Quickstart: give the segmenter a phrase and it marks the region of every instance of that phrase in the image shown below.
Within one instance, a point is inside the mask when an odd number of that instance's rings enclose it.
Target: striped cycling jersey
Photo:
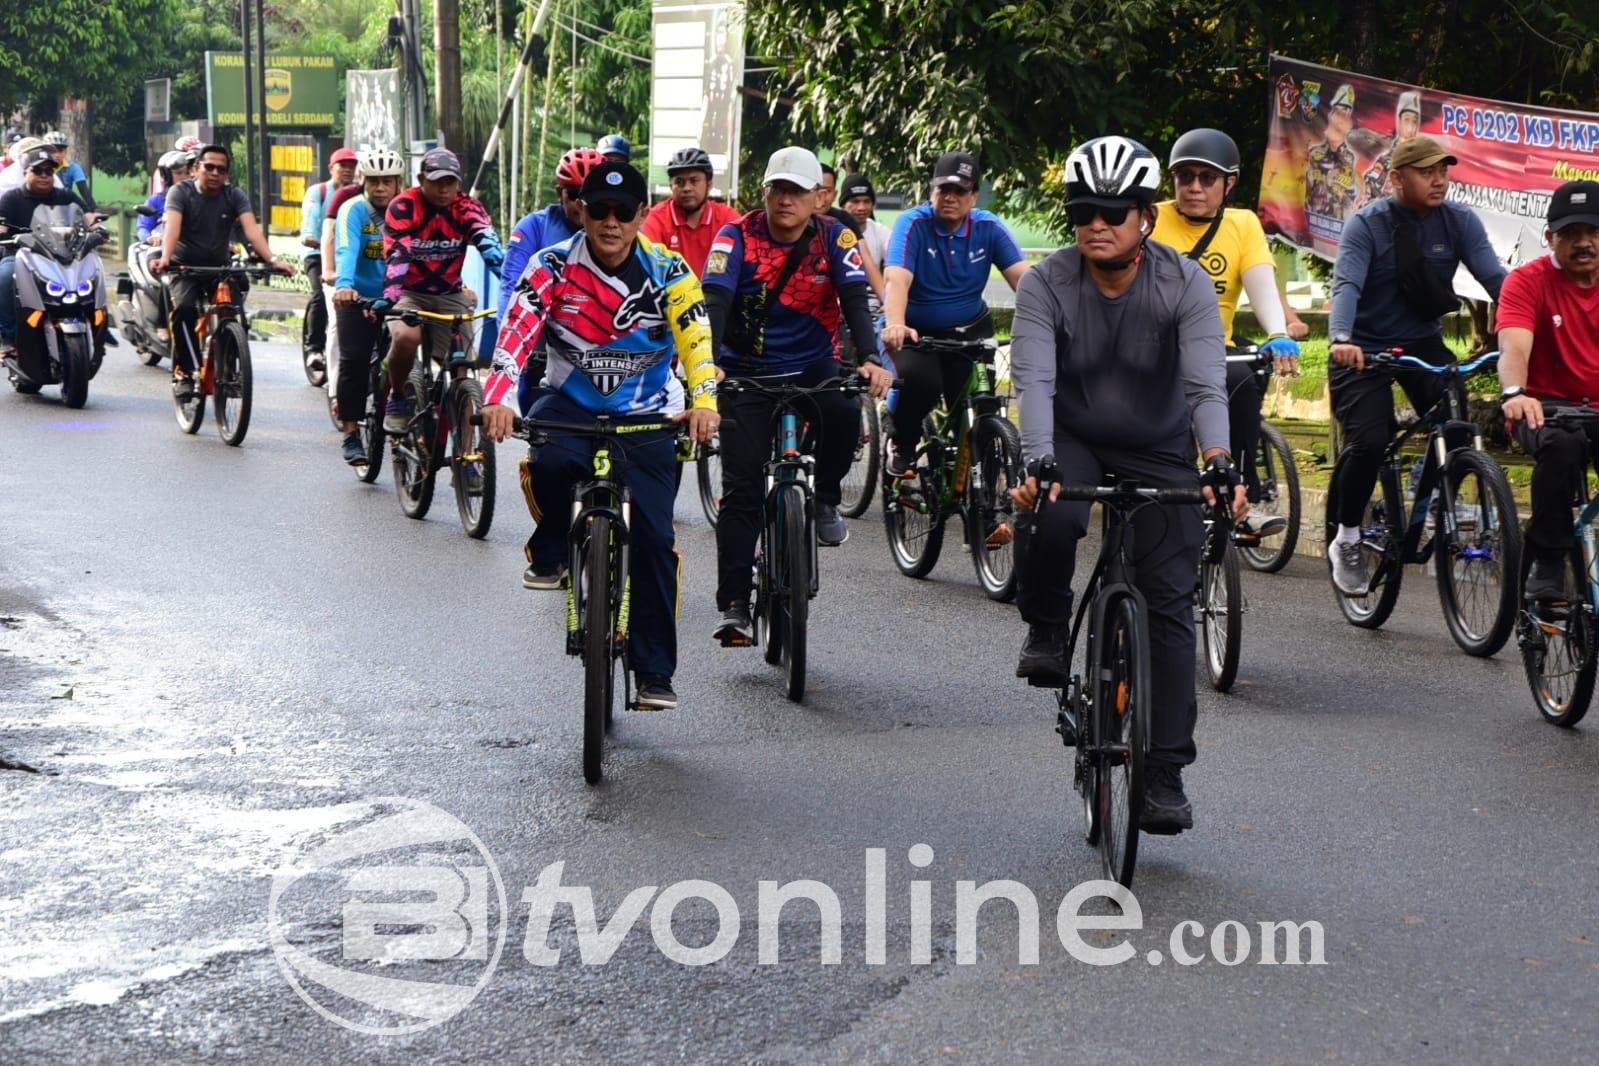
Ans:
[[[545,384],[591,413],[617,416],[679,413],[684,407],[684,388],[671,370],[674,354],[683,362],[691,406],[715,410],[715,383],[709,324],[700,285],[682,257],[641,237],[620,269],[608,270],[594,259],[581,232],[566,242],[546,248],[534,256],[511,299],[485,387],[485,402],[516,406],[518,379],[542,340],[548,356]]]

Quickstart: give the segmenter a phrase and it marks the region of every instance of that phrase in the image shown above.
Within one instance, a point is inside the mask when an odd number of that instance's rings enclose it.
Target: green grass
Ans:
[[[93,187],[97,204],[108,207],[133,206],[144,203],[148,198],[148,175],[112,175],[95,169],[92,176]]]

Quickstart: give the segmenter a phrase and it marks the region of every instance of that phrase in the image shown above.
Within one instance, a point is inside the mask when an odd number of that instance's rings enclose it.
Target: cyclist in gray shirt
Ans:
[[[1029,476],[1015,495],[1018,506],[1029,512],[1038,498],[1037,470],[1052,457],[1062,483],[1098,485],[1110,474],[1154,487],[1204,488],[1209,499],[1221,492],[1240,519],[1248,508],[1241,479],[1231,463],[1223,330],[1212,284],[1201,268],[1165,245],[1146,240],[1156,218],[1151,205],[1160,183],[1159,163],[1144,146],[1122,137],[1100,137],[1077,148],[1067,160],[1068,211],[1077,243],[1055,253],[1023,277],[1017,296],[1010,369],[1020,396],[1021,429]],[[1133,521],[1137,579],[1150,611],[1153,713],[1142,829],[1172,834],[1192,826],[1192,810],[1182,788],[1181,769],[1195,758],[1194,630],[1193,603],[1203,531],[1202,516],[1196,508],[1148,508]],[[1061,501],[1041,511],[1017,559],[1018,605],[1029,630],[1017,669],[1018,677],[1063,684],[1076,549],[1090,516],[1087,502]],[[1203,476],[1196,470],[1195,437],[1207,466]]]

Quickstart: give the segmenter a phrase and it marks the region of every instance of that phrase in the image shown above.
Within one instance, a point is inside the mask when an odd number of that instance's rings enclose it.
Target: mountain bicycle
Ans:
[[[1279,537],[1244,539],[1241,533],[1235,534],[1235,542],[1242,561],[1256,572],[1274,573],[1285,567],[1294,554],[1301,528],[1301,504],[1299,472],[1291,450],[1282,432],[1262,416],[1260,420],[1260,441],[1255,454],[1255,472],[1260,487],[1258,500],[1251,502],[1251,514],[1265,518],[1282,517],[1287,526]],[[1228,351],[1226,362],[1255,363],[1257,379],[1263,395],[1274,372],[1274,359],[1254,345]]]
[[[811,387],[749,379],[725,379],[718,388],[721,394],[755,393],[775,400],[772,418],[778,428],[764,471],[765,492],[756,560],[755,594],[752,610],[768,664],[785,666],[787,698],[795,703],[803,700],[806,680],[809,600],[819,592],[818,547],[814,523],[813,456],[796,405],[806,397],[832,391],[861,396],[871,388],[863,378],[830,380]]]
[[[971,373],[949,409],[941,405],[924,421],[923,438],[913,460],[915,478],[884,477],[883,510],[888,542],[896,565],[906,576],[924,578],[938,562],[948,517],[959,512],[965,517],[967,540],[980,584],[991,599],[1007,602],[1014,598],[1016,585],[1013,551],[1014,515],[1009,491],[1023,482],[1021,446],[1018,431],[1008,418],[1008,398],[996,394],[992,369],[998,345],[992,340],[955,340],[924,338],[908,347],[930,353],[954,353],[972,361]]]
[[[1239,559],[1242,550],[1233,540],[1231,522],[1219,521],[1212,514],[1206,518],[1205,546],[1201,558],[1196,594],[1197,623],[1209,681],[1216,691],[1229,692],[1236,677],[1241,655],[1243,616],[1247,611],[1247,603],[1242,590]]]
[[[1438,366],[1394,350],[1366,356],[1368,366],[1417,370],[1447,378],[1443,398],[1410,424],[1400,427],[1384,452],[1376,491],[1365,507],[1359,536],[1372,578],[1364,594],[1352,597],[1332,586],[1342,613],[1352,625],[1375,630],[1387,620],[1397,602],[1405,564],[1434,562],[1443,615],[1452,638],[1465,653],[1482,658],[1496,653],[1510,636],[1517,614],[1517,576],[1521,558],[1521,532],[1511,491],[1503,470],[1483,449],[1481,432],[1464,418],[1461,384],[1467,376],[1495,365],[1499,352],[1486,353],[1466,362]],[[1416,504],[1407,519],[1400,483],[1402,446],[1418,433],[1427,436],[1426,457],[1416,492]],[[1331,545],[1338,530],[1338,484],[1350,453],[1346,448],[1336,463],[1326,504],[1325,535]]]
[[[437,473],[449,466],[460,521],[468,536],[479,539],[487,535],[494,516],[496,477],[496,449],[477,434],[473,417],[481,413],[484,398],[477,374],[480,365],[462,328],[465,323],[497,313],[491,308],[474,312],[438,313],[421,310],[384,310],[384,317],[397,317],[411,326],[426,320],[450,325],[447,350],[442,353],[420,353],[403,391],[412,413],[403,433],[388,433],[394,481],[402,513],[420,521],[431,507]],[[382,404],[374,404],[381,433]]]
[[[1130,887],[1135,871],[1145,790],[1145,764],[1151,729],[1151,669],[1147,603],[1135,584],[1136,571],[1131,523],[1138,512],[1149,506],[1186,506],[1205,503],[1201,489],[1148,488],[1133,481],[1112,479],[1104,486],[1061,486],[1059,500],[1100,502],[1102,515],[1101,551],[1079,603],[1067,643],[1066,661],[1076,669],[1078,641],[1087,620],[1085,656],[1080,670],[1069,675],[1064,686],[1034,684],[1057,689],[1057,730],[1065,746],[1075,748],[1073,784],[1083,800],[1086,842],[1099,848],[1105,877]],[[1230,521],[1223,504],[1208,508],[1213,524],[1206,551],[1226,545]],[[1058,468],[1039,472],[1039,492],[1035,514],[1048,505],[1051,486],[1060,480]]]
[[[571,523],[568,528],[568,571],[571,577],[566,586],[566,654],[581,657],[585,673],[582,760],[584,779],[593,786],[602,779],[605,736],[613,726],[616,667],[620,661],[623,672],[623,706],[634,708],[627,657],[630,605],[630,538],[631,493],[620,477],[619,467],[627,458],[626,441],[630,435],[667,430],[681,436],[681,425],[670,420],[619,421],[603,415],[591,422],[574,423],[536,419],[514,419],[512,435],[534,447],[550,445],[550,433],[571,434],[593,442],[592,479],[574,486]],[[471,425],[481,426],[481,415],[473,415]]]
[[[1575,544],[1568,558],[1567,597],[1558,601],[1536,601],[1523,596],[1517,624],[1518,643],[1532,695],[1544,721],[1567,728],[1577,725],[1588,712],[1594,689],[1599,643],[1599,500],[1590,498],[1585,467],[1576,487]],[[1599,417],[1599,409],[1545,405],[1546,424],[1579,430]],[[1519,576],[1524,587],[1533,552],[1524,551]]]
[[[314,309],[325,300],[321,285],[311,284],[311,291],[303,312],[300,342],[303,369],[308,382],[313,387],[322,388],[328,383],[328,365],[325,350],[312,347],[312,326]],[[328,314],[325,329],[330,330],[336,328],[332,316]]]
[[[176,420],[186,434],[196,434],[203,423],[207,398],[212,399],[220,438],[231,447],[241,445],[249,428],[252,408],[253,374],[244,296],[248,277],[265,278],[273,272],[270,266],[236,263],[218,267],[171,264],[166,270],[172,275],[219,279],[202,306],[197,325],[200,366],[196,368],[193,386],[186,398],[173,395]]]

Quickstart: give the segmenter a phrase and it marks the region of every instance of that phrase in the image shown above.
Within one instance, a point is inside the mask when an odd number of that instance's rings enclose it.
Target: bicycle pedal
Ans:
[[[985,541],[986,547],[990,550],[1001,548],[1013,542],[1014,538],[1014,531],[1010,524],[1002,522],[993,530],[989,533]]]
[[[481,450],[456,456],[456,461],[463,464],[482,463],[484,456]]]

